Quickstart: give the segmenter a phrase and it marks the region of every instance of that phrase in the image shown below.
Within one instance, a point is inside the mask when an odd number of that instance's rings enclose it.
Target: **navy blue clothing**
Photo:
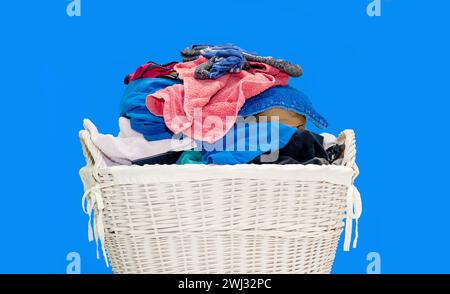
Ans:
[[[323,137],[308,130],[297,131],[285,147],[281,148],[279,152],[279,156],[275,161],[269,162],[262,162],[259,156],[252,161],[252,163],[257,164],[305,164],[313,164],[320,165],[329,164],[336,160],[342,153],[344,149],[344,145],[335,145],[326,150],[323,147]]]

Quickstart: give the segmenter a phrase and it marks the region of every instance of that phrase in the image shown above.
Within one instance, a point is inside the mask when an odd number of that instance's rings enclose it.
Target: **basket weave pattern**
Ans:
[[[80,135],[88,166],[81,170],[89,210],[93,210],[95,215],[93,236],[105,245],[114,273],[330,273],[349,200],[348,191],[358,173],[355,161],[356,152],[353,131],[344,131],[339,138],[346,144],[343,166],[260,166],[256,165],[236,166],[165,166],[123,167],[119,170],[115,167],[106,167],[99,150],[95,147],[87,133],[81,130]],[[327,180],[327,172],[331,170],[338,175],[341,168],[348,178],[348,185]],[[300,175],[310,170],[321,176],[321,180],[311,180]],[[186,169],[193,177],[179,175],[174,168]],[[261,178],[261,174],[270,169],[269,177]]]

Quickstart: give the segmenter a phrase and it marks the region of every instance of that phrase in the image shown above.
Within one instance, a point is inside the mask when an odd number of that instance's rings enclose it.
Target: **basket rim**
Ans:
[[[347,186],[352,186],[352,181],[353,169],[347,166],[333,165],[284,165],[264,164],[260,165],[254,164],[226,165],[172,165],[118,166],[98,168],[92,168],[91,171],[97,173],[102,176],[105,175],[111,176],[115,184],[144,184],[166,182],[199,181],[217,179],[225,179],[232,180],[236,179],[278,180],[293,180],[305,182],[318,181]]]

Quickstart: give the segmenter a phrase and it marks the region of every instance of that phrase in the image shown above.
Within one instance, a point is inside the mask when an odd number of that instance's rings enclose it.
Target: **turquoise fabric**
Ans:
[[[187,151],[183,152],[176,163],[176,164],[180,165],[189,164],[203,164],[202,158],[202,154],[200,151],[190,150],[192,151]]]

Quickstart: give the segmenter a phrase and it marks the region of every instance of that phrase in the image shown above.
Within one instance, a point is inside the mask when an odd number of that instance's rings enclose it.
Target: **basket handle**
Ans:
[[[93,142],[92,139],[91,134],[86,130],[82,130],[79,132],[79,136],[81,143],[82,147],[84,156],[85,157],[87,166],[92,166],[96,168],[102,168],[107,167],[107,165],[104,159],[103,154],[97,147]]]
[[[345,130],[339,135],[338,142],[345,145],[344,155],[342,165],[352,168],[353,172],[352,183],[347,192],[347,198],[346,215],[344,241],[344,251],[349,251],[352,237],[353,221],[355,221],[355,237],[353,241],[353,248],[356,248],[358,237],[358,221],[362,212],[362,205],[360,193],[354,184],[354,182],[359,173],[359,169],[356,163],[356,140],[354,130]]]
[[[352,180],[352,184],[354,182],[356,178],[359,174],[359,169],[356,163],[356,139],[355,134],[353,130],[348,129],[341,132],[338,138],[338,143],[343,144],[341,143],[345,144],[345,147],[343,160],[342,165],[347,166],[353,169],[354,172]]]
[[[103,224],[103,212],[104,206],[102,198],[101,186],[95,173],[101,168],[107,167],[103,154],[93,142],[91,133],[86,128],[86,124],[91,122],[85,119],[83,123],[86,129],[79,131],[79,136],[87,166],[81,169],[80,175],[84,184],[84,189],[85,191],[82,200],[83,211],[89,216],[88,227],[88,237],[89,241],[93,241],[95,239],[97,250],[97,260],[100,256],[99,251],[99,242],[101,243],[101,247],[107,267],[109,266],[105,245],[105,232]],[[93,213],[95,217],[93,220]]]

